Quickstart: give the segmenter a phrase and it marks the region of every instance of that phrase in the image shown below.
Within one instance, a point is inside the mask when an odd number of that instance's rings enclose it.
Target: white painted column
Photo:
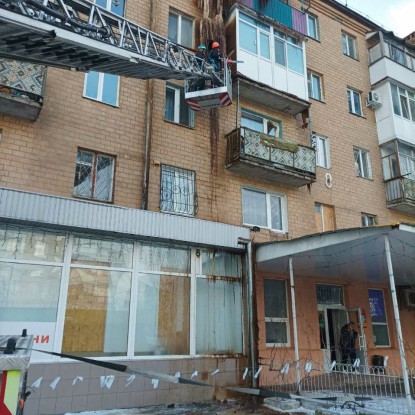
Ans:
[[[389,240],[387,235],[384,235],[385,247],[385,251],[388,269],[391,292],[393,307],[394,311],[395,323],[397,333],[399,348],[401,362],[404,382],[404,387],[407,403],[408,415],[413,415],[412,406],[412,400],[407,369],[407,365],[404,348],[401,324],[397,298],[396,294],[396,290],[393,270],[390,249],[390,245]]]
[[[292,317],[293,321],[293,325],[294,347],[295,354],[296,370],[296,376],[297,394],[300,390],[300,381],[301,383],[300,374],[300,370],[299,353],[298,342],[297,319],[296,313],[295,292],[294,280],[293,269],[292,258],[290,255],[289,260],[290,286],[291,290]]]

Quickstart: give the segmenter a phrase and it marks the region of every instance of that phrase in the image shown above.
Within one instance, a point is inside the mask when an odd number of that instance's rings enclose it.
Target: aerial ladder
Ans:
[[[0,0],[0,58],[11,59],[58,68],[85,72],[94,71],[139,79],[185,80],[185,98],[191,108],[195,110],[224,107],[232,103],[232,84],[230,71],[226,59],[223,60],[222,71],[214,71],[212,67],[181,46],[88,0]],[[203,89],[197,88],[198,80],[205,80]]]

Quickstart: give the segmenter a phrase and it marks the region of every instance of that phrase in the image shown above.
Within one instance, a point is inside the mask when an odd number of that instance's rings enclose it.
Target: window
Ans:
[[[85,75],[84,89],[83,96],[95,100],[114,106],[118,106],[119,84],[119,76],[91,71]],[[115,1],[109,0],[95,0],[96,4],[120,16],[124,16],[124,0]]]
[[[415,94],[403,88],[397,86],[391,83],[392,96],[392,100],[394,112],[395,115],[401,116],[406,119],[411,120],[415,123]]]
[[[286,284],[285,281],[269,279],[264,279],[264,297],[265,319],[266,345],[269,346],[290,346],[287,304]]]
[[[398,47],[394,45],[387,42],[389,44],[390,50],[390,55],[391,59],[398,63],[402,65],[405,65],[405,51]]]
[[[257,226],[270,229],[276,231],[283,232],[287,232],[286,207],[286,196],[279,194],[270,194],[265,192],[243,188],[242,193],[243,224],[250,226]]]
[[[324,137],[313,134],[312,139],[313,147],[316,151],[316,162],[317,166],[322,167],[327,169],[330,168],[330,158],[329,141],[327,137]]]
[[[353,150],[354,154],[354,158],[355,166],[356,176],[364,178],[371,179],[371,168],[369,152],[366,150],[358,148],[354,148]]]
[[[318,21],[317,17],[309,14],[307,14],[307,35],[312,38],[317,40],[319,39],[318,26]]]
[[[193,20],[180,14],[173,12],[169,12],[168,29],[168,38],[172,41],[181,45],[188,48],[193,48]]]
[[[186,126],[190,127],[194,127],[194,113],[187,104],[184,97],[184,89],[181,87],[169,84],[166,87],[165,115],[165,120],[169,121]]]
[[[300,74],[304,74],[304,59],[302,46],[300,41],[293,37],[289,36],[282,32],[275,30],[274,31],[275,59],[275,63],[283,66],[287,66],[291,70]]]
[[[240,47],[246,51],[258,55],[259,52],[260,57],[269,60],[270,58],[270,27],[261,23],[254,19],[240,12],[239,17],[239,39]]]
[[[375,226],[376,224],[376,217],[377,216],[364,213],[362,213],[361,216],[362,227],[366,227]]]
[[[112,201],[113,195],[114,170],[115,162],[115,157],[107,155],[101,154],[86,150],[78,150],[74,183],[74,190],[73,194],[76,196],[104,201],[108,202]]]
[[[196,212],[196,207],[197,197],[195,185],[195,173],[196,172],[162,164],[161,169],[160,209],[161,212],[175,213],[194,216]]]
[[[241,115],[241,127],[245,127],[258,132],[263,133],[276,138],[281,138],[282,134],[281,121],[273,119],[268,118],[257,113],[243,109],[242,108]]]
[[[387,321],[384,299],[384,294],[382,290],[378,289],[369,289],[369,301],[374,343],[375,347],[390,347],[390,342]]]
[[[323,100],[322,87],[322,77],[319,75],[310,71],[307,72],[308,87],[308,91],[309,97],[318,100],[322,101]]]
[[[362,111],[361,100],[361,96],[360,92],[357,91],[352,89],[348,89],[347,92],[349,111],[349,112],[358,115],[362,116],[363,115]]]
[[[344,301],[343,290],[342,286],[332,285],[320,284],[316,284],[317,304],[332,305],[344,305]]]
[[[352,36],[345,33],[342,33],[342,42],[343,54],[344,54],[355,59],[357,59],[356,48],[356,38]]]
[[[387,180],[403,176],[412,180],[415,180],[415,147],[403,143],[396,140],[395,141],[387,144],[381,147],[382,164],[384,177],[384,180]]]
[[[315,207],[315,215],[317,232],[322,232],[331,231],[335,230],[335,220],[334,207],[332,206],[324,205],[316,202]]]

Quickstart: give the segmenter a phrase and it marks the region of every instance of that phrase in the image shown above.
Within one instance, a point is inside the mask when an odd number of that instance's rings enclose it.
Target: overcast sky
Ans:
[[[382,25],[385,29],[394,31],[395,34],[400,37],[404,37],[415,31],[415,0],[336,0],[341,3],[346,4],[354,10],[359,12],[363,15],[368,17],[376,23]]]

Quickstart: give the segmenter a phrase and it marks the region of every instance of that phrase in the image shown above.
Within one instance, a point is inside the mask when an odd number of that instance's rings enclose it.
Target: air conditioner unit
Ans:
[[[366,99],[366,106],[371,108],[374,109],[379,108],[382,104],[380,94],[374,91],[370,91],[367,96]]]
[[[408,288],[404,290],[405,302],[405,306],[410,307],[415,307],[415,289],[412,289]]]

